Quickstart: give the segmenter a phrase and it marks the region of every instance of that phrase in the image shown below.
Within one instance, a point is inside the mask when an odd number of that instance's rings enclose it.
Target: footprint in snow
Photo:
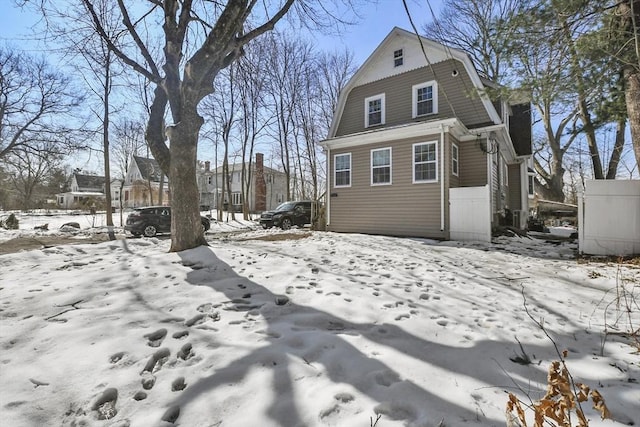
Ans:
[[[163,421],[168,422],[172,424],[174,424],[178,418],[180,414],[180,407],[178,406],[172,406],[164,413],[161,419]]]
[[[115,417],[117,413],[116,406],[118,395],[117,389],[113,388],[108,388],[102,392],[102,393],[94,403],[91,410],[95,411],[99,420],[107,420],[111,419]]]
[[[148,339],[147,345],[151,347],[159,347],[166,336],[167,334],[167,329],[163,328],[151,333],[144,335],[145,336],[143,337]]]
[[[180,331],[176,332],[172,335],[172,338],[177,339],[181,339],[185,338],[189,336],[189,331],[185,330],[184,331]]]
[[[157,372],[168,359],[170,355],[170,350],[167,348],[162,348],[154,353],[149,359],[142,372],[154,373]]]
[[[171,391],[181,391],[185,389],[187,385],[185,382],[185,378],[183,377],[178,377],[172,382]]]

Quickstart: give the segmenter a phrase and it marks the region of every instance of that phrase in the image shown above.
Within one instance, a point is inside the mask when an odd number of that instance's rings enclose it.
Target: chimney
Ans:
[[[205,172],[210,172],[210,161],[205,161]]]
[[[261,153],[256,153],[255,168],[255,210],[260,212],[266,210],[266,183],[264,175],[264,155]]]

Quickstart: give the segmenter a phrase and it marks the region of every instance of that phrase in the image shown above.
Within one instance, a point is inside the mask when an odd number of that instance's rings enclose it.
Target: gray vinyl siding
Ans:
[[[393,76],[353,88],[349,94],[335,136],[340,136],[407,123],[457,117],[469,128],[491,121],[485,107],[477,95],[476,90],[462,64],[453,59],[433,65],[433,72],[431,67],[424,67]],[[438,85],[438,113],[417,118],[412,118],[412,86],[437,79]],[[385,125],[365,128],[364,105],[365,98],[377,95],[385,93]],[[458,70],[458,76],[452,76],[453,69]]]
[[[521,185],[520,164],[516,164],[512,165],[508,165],[508,182],[509,186],[508,199],[508,205],[509,209],[513,211],[522,209],[521,189]]]
[[[329,231],[439,238],[448,238],[448,233],[440,230],[441,185],[439,180],[432,183],[413,183],[413,143],[439,141],[441,135],[437,134],[415,139],[409,139],[337,150],[332,150],[330,154],[330,223],[328,227]],[[371,186],[371,168],[370,163],[371,149],[392,147],[392,184]],[[334,187],[334,155],[351,152],[351,187]],[[438,143],[438,175],[441,176],[441,162],[442,144]],[[445,177],[451,167],[446,167]]]
[[[464,187],[482,186],[487,185],[487,154],[482,151],[480,143],[487,144],[485,139],[478,141],[466,141],[458,143],[459,151],[459,186]]]

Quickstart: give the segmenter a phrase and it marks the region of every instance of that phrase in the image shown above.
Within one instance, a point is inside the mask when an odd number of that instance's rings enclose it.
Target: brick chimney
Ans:
[[[210,172],[210,161],[205,161],[205,172]]]
[[[260,212],[266,210],[266,183],[264,173],[264,157],[262,153],[256,153],[255,166],[255,210]]]

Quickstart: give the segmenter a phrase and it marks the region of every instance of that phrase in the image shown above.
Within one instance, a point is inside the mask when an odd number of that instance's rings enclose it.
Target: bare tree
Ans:
[[[266,51],[268,47],[263,38],[249,46],[243,58],[238,62],[237,79],[240,108],[240,116],[238,129],[241,145],[242,168],[241,173],[243,208],[243,216],[245,220],[249,219],[250,209],[250,190],[254,179],[252,167],[257,139],[271,122],[272,116],[265,107],[266,83],[261,73],[267,67],[266,62],[267,58]]]
[[[53,155],[69,152],[82,147],[82,140],[67,123],[74,123],[72,113],[82,100],[73,89],[70,80],[60,72],[54,70],[43,60],[39,60],[13,50],[0,47],[0,160],[14,152],[25,151],[32,153],[47,150]]]
[[[423,28],[424,34],[428,37],[465,52],[470,56],[474,64],[483,75],[494,82],[503,83],[508,71],[508,56],[509,42],[517,29],[513,22],[512,18],[522,7],[527,2],[524,0],[445,0],[442,7],[442,11],[437,20],[433,20]]]
[[[70,9],[57,9],[51,8],[46,11],[45,15],[51,21],[48,27],[50,33],[64,46],[65,51],[83,79],[89,91],[100,106],[98,110],[91,109],[100,122],[102,142],[103,163],[105,178],[106,224],[109,228],[109,238],[114,241],[111,191],[110,152],[110,143],[111,97],[114,85],[114,81],[119,71],[116,57],[107,43],[93,31],[92,21],[83,8],[79,7]],[[117,39],[119,34],[115,5],[109,0],[96,0],[95,9],[102,19],[103,25],[110,38]],[[65,24],[70,19],[79,24],[76,31],[68,31]]]
[[[354,60],[353,52],[346,49],[343,51],[328,53],[322,53],[317,57],[315,65],[316,77],[318,83],[320,107],[321,111],[320,117],[322,122],[321,125],[323,130],[322,137],[326,137],[330,128],[334,113],[336,110],[339,96],[342,91],[350,79],[357,70]]]
[[[268,90],[270,101],[270,106],[275,114],[275,123],[271,132],[271,136],[277,143],[277,155],[286,178],[287,188],[286,200],[291,200],[293,194],[301,196],[296,190],[300,184],[300,151],[298,147],[299,135],[300,130],[297,126],[297,108],[304,96],[304,81],[307,76],[306,69],[311,66],[312,56],[312,49],[310,44],[303,40],[290,37],[285,34],[273,34],[269,39],[271,43],[269,51],[268,82]]]
[[[218,73],[240,57],[245,45],[271,29],[294,6],[297,12],[316,23],[329,15],[325,12],[338,3],[287,0],[283,2],[259,2],[244,0],[232,0],[226,3],[170,0],[148,2],[148,10],[138,3],[133,7],[127,7],[123,0],[117,0],[125,37],[115,40],[107,33],[103,20],[95,9],[95,0],[80,0],[94,20],[95,29],[119,58],[135,71],[143,75],[155,85],[154,95],[147,130],[147,140],[153,154],[172,184],[171,201],[174,211],[171,229],[171,251],[179,251],[206,244],[200,225],[196,171],[198,139],[203,120],[198,111],[199,104],[213,89],[213,82]],[[151,37],[145,30],[159,31],[157,21],[162,22],[162,36],[165,42],[161,61],[155,58],[145,41]],[[165,130],[164,116],[169,107],[172,122]],[[171,143],[168,147],[165,142],[165,134]]]
[[[112,158],[110,159],[115,162],[117,171],[116,172],[117,176],[120,180],[120,190],[119,192],[120,198],[118,202],[120,214],[120,224],[123,225],[123,189],[125,182],[125,178],[130,165],[129,163],[134,155],[140,155],[146,145],[144,139],[144,124],[142,120],[138,121],[124,117],[115,123],[115,140],[111,147]]]
[[[40,147],[36,150],[28,149],[15,149],[7,156],[4,159],[11,171],[9,181],[15,192],[20,198],[20,205],[21,209],[30,209],[34,207],[34,200],[36,189],[43,184],[45,180],[55,168],[59,166],[61,162],[62,155],[55,154],[55,149],[48,147]]]

